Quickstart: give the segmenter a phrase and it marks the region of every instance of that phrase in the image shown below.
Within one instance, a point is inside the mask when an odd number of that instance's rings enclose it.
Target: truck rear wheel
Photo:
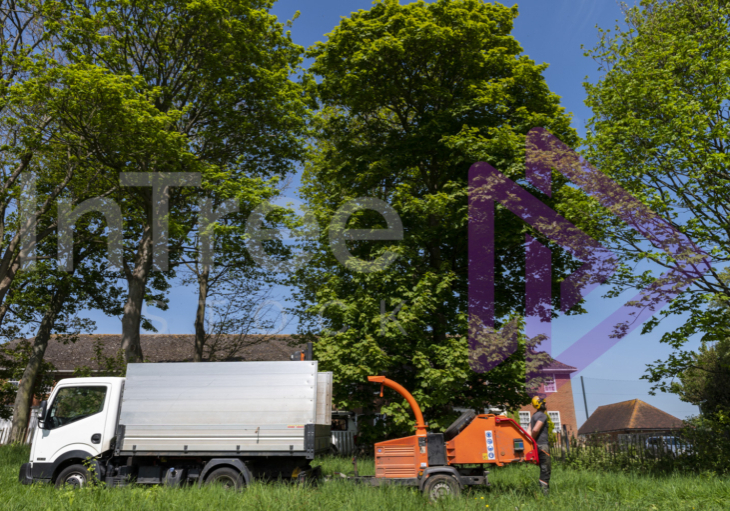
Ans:
[[[457,498],[460,494],[460,484],[453,476],[444,474],[438,474],[428,478],[424,486],[423,492],[431,501],[435,501],[443,497],[449,497]]]
[[[90,479],[88,470],[86,466],[79,464],[75,464],[69,466],[62,471],[61,472],[56,479],[55,486],[57,488],[61,488],[67,486],[74,488],[80,488],[87,485]]]
[[[244,481],[240,472],[234,468],[228,467],[223,467],[212,471],[206,478],[205,483],[207,486],[214,485],[219,485],[226,489],[237,490],[235,491],[241,490],[244,486]]]

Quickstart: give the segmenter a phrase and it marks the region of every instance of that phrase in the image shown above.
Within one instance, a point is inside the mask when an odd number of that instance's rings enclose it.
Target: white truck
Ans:
[[[204,484],[217,483],[228,487],[241,488],[257,478],[304,477],[315,475],[309,463],[318,454],[328,452],[331,442],[332,373],[318,372],[316,360],[291,362],[129,363],[126,378],[96,377],[61,380],[38,411],[39,425],[33,437],[30,461],[21,467],[19,477],[21,483],[48,482],[57,485],[85,486],[93,475],[110,486],[120,486],[128,483],[178,485],[186,483]]]

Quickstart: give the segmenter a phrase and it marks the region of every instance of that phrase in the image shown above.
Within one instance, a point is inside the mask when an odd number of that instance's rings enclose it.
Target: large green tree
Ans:
[[[542,75],[547,66],[533,63],[510,33],[518,9],[474,0],[442,0],[404,5],[388,0],[343,19],[323,43],[315,44],[307,54],[315,60],[309,70],[320,77],[318,91],[321,108],[316,119],[313,152],[304,172],[301,192],[323,230],[319,241],[308,246],[314,258],[297,273],[302,330],[319,335],[314,352],[324,367],[335,371],[335,399],[341,407],[363,406],[372,411],[374,388],[365,382],[368,375],[385,374],[412,390],[434,429],[448,426],[456,405],[480,409],[488,403],[513,408],[526,402],[524,358],[526,343],[510,359],[485,375],[470,370],[467,337],[468,258],[467,249],[468,203],[468,168],[477,161],[486,161],[514,180],[524,181],[525,136],[532,127],[544,126],[571,146],[578,141],[558,97],[550,91]],[[509,212],[497,206],[497,319],[524,312],[524,241],[529,228]],[[333,224],[337,209],[357,197],[375,197],[391,206],[403,224],[403,241],[338,241],[343,226]],[[388,228],[386,217],[374,211],[354,211],[347,228],[380,229]],[[410,422],[406,403],[396,398],[380,410],[394,416],[394,426],[401,429]],[[556,176],[552,197],[529,188],[557,210],[570,192]],[[569,258],[555,258],[554,284],[570,271]],[[332,252],[344,244],[355,258],[342,265]],[[378,269],[367,265],[382,256],[391,261]]]
[[[79,169],[89,154],[61,134],[63,122],[62,106],[55,93],[59,88],[68,87],[67,75],[54,57],[57,45],[47,28],[58,21],[57,9],[49,2],[37,0],[3,2],[0,8],[0,141],[0,325],[5,317],[7,310],[5,300],[13,285],[14,280],[40,243],[55,232],[57,222],[48,219],[40,228],[35,220],[53,213],[58,197],[70,187],[77,189],[76,196],[85,198],[83,190],[90,191],[90,183],[94,182],[93,174],[79,175]],[[74,112],[78,122],[86,122]]]
[[[131,129],[110,134],[111,123],[99,132],[85,132],[81,134],[92,142],[95,158],[118,173],[163,173],[202,174],[202,192],[193,188],[169,187],[169,263],[178,262],[186,236],[198,222],[198,197],[208,197],[222,187],[226,196],[239,200],[250,198],[253,189],[268,190],[263,179],[288,173],[300,153],[302,131],[307,110],[303,86],[291,79],[300,62],[302,48],[294,44],[281,23],[269,11],[272,0],[216,0],[193,3],[175,0],[104,1],[66,0],[59,37],[68,43],[66,49],[70,62],[93,64],[115,76],[133,79],[140,102],[147,102],[143,115],[165,122],[157,134],[135,132],[136,125],[118,118]],[[143,359],[138,335],[143,321],[141,311],[144,300],[150,298],[149,285],[164,291],[169,266],[160,258],[156,272],[153,262],[164,242],[154,239],[161,234],[159,201],[148,184],[132,188],[118,188],[111,196],[125,208],[123,212],[127,220],[124,271],[129,291],[122,320],[122,342],[127,362]]]
[[[643,234],[629,228],[604,211],[592,208],[612,250],[631,268],[640,263],[646,271],[640,274],[628,270],[617,273],[617,290],[633,287],[643,288],[657,281],[658,274],[690,262],[702,267],[698,249],[706,254],[714,267],[700,274],[686,267],[695,279],[665,310],[644,325],[643,333],[653,332],[667,316],[683,315],[682,326],[662,335],[661,341],[675,349],[669,359],[652,364],[646,377],[666,391],[670,388],[668,379],[681,374],[702,360],[685,347],[689,339],[698,335],[709,345],[727,339],[726,318],[711,304],[726,302],[730,291],[730,281],[722,270],[730,259],[730,155],[727,135],[730,128],[730,111],[727,100],[730,95],[730,3],[723,1],[676,0],[672,1],[647,0],[626,12],[626,28],[617,27],[617,32],[601,31],[598,45],[587,53],[598,62],[603,75],[596,84],[587,84],[588,103],[595,115],[589,120],[586,155],[589,160],[685,236],[694,246],[684,242],[680,245],[690,249],[688,254],[673,254],[651,245]]]

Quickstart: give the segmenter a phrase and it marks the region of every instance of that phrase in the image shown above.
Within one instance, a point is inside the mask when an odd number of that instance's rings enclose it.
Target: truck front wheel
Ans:
[[[226,489],[236,490],[237,491],[242,489],[244,485],[244,481],[240,472],[233,468],[227,467],[223,467],[212,471],[206,478],[205,483],[207,485],[219,485]]]
[[[75,488],[80,488],[86,485],[89,480],[89,473],[86,466],[79,464],[75,464],[67,467],[60,473],[56,479],[55,486],[57,488],[61,488],[64,486],[69,486]]]

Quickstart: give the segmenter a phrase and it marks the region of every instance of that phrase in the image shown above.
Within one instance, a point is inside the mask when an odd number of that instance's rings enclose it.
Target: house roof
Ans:
[[[683,427],[683,421],[661,410],[638,399],[631,400],[598,407],[583,425],[579,429],[578,434],[583,435],[597,433],[604,433],[630,430],[638,432],[642,430],[664,430],[679,429]]]
[[[45,361],[52,363],[58,372],[71,372],[81,366],[90,365],[94,370],[95,344],[100,341],[103,345],[102,354],[106,357],[114,357],[121,346],[121,334],[81,334],[75,343],[62,344],[55,335],[49,343],[44,357]],[[301,342],[291,335],[278,335],[272,336],[250,335],[245,337],[241,347],[234,357],[228,357],[223,360],[274,361],[290,360],[290,355],[302,347]],[[139,336],[144,360],[151,362],[175,362],[192,361],[194,350],[194,334],[181,335],[152,334]],[[549,373],[571,373],[577,371],[576,368],[552,359],[541,371]],[[15,340],[8,343],[13,346],[22,340]]]
[[[64,344],[54,337],[50,340],[43,360],[53,364],[58,371],[66,372],[88,364],[94,370],[95,344],[100,341],[102,345],[102,352],[105,357],[114,357],[121,346],[121,335],[112,334],[88,335],[80,335],[75,343]],[[288,335],[266,336],[251,335],[244,338],[243,345],[234,356],[225,360],[270,361],[281,361],[290,360],[290,355],[301,347],[293,337]],[[173,362],[192,361],[194,350],[194,335],[176,335],[157,334],[153,335],[141,335],[140,339],[144,360],[151,362]],[[22,340],[15,340],[8,343],[12,345],[18,343]]]
[[[549,355],[542,351],[537,351],[531,348],[530,353],[541,358],[547,355],[549,362],[544,366],[539,369],[540,372],[547,373],[560,373],[569,374],[577,371],[577,368],[564,363],[557,360],[553,358]]]
[[[550,363],[541,369],[542,372],[547,372],[554,373],[558,372],[563,373],[572,373],[577,371],[577,368],[563,363],[557,360],[553,359]]]

